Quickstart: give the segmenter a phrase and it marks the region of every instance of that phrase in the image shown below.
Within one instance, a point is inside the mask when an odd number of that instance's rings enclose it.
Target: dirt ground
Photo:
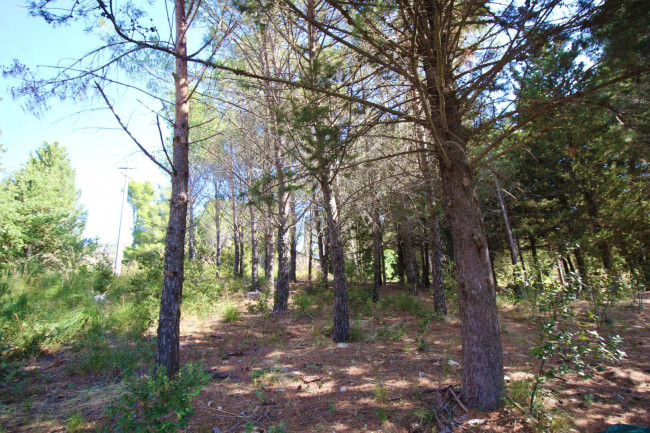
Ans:
[[[259,432],[380,432],[409,433],[439,431],[447,419],[455,422],[453,431],[500,432],[533,432],[541,429],[512,403],[493,413],[466,411],[460,401],[461,366],[460,325],[457,319],[434,320],[426,324],[408,313],[387,311],[385,316],[351,321],[358,341],[336,345],[322,331],[332,319],[328,307],[303,314],[292,311],[280,314],[248,312],[242,304],[242,319],[230,324],[217,320],[184,319],[182,326],[182,362],[201,361],[211,373],[212,380],[193,401],[196,413],[185,431],[215,433],[254,431]],[[603,330],[603,334],[617,333],[623,337],[627,358],[588,380],[572,375],[548,382],[542,395],[546,413],[563,414],[568,425],[553,427],[554,431],[602,432],[611,424],[622,423],[650,426],[650,319],[647,306],[642,310],[626,307],[621,303],[613,312],[614,324]],[[28,432],[67,431],[66,423],[72,410],[83,413],[85,431],[95,431],[111,394],[109,387],[119,386],[108,381],[75,376],[65,368],[65,352],[38,357],[27,366],[40,381],[30,399],[29,418],[18,421],[11,401],[2,406],[5,431]],[[499,311],[507,388],[521,379],[531,378],[538,364],[530,355],[536,329],[525,310],[506,304]]]

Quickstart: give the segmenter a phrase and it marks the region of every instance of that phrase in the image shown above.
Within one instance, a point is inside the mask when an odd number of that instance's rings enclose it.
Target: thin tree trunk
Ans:
[[[215,208],[215,219],[216,241],[216,256],[217,276],[219,276],[221,263],[221,248],[222,250],[221,241],[221,215],[220,198],[218,192],[218,186],[216,181],[215,183],[215,196],[214,200]]]
[[[580,278],[583,284],[589,286],[588,274],[586,265],[582,251],[580,247],[573,250],[573,252],[576,259],[576,263],[578,270]]]
[[[559,280],[562,286],[566,285],[565,284],[565,280],[562,268],[562,262],[560,259],[560,261],[557,265],[557,269]]]
[[[418,154],[420,170],[424,178],[426,191],[429,216],[428,221],[428,226],[430,245],[427,257],[432,281],[434,302],[434,311],[442,314],[447,315],[447,310],[444,291],[442,260],[443,255],[438,213],[436,204],[437,200],[437,196],[434,184],[434,174],[433,163],[426,153],[422,152]],[[421,150],[426,150],[425,139],[425,135],[422,128],[416,127],[416,134],[423,144],[421,146]],[[421,107],[417,107],[418,111]]]
[[[184,249],[187,219],[189,164],[188,152],[189,144],[189,93],[187,59],[187,27],[185,1],[175,0],[176,43],[175,48],[177,55],[175,59],[175,115],[173,145],[172,191],[170,202],[170,214],[165,243],[163,282],[155,359],[156,366],[164,369],[169,377],[174,376],[179,369],[180,349],[179,337],[182,295],[184,276]]]
[[[297,219],[295,203],[295,198],[292,193],[290,203],[290,210],[291,214],[290,218],[292,225],[290,231],[290,264],[289,279],[292,283],[297,281],[296,273],[297,261]]]
[[[265,231],[265,275],[267,282],[267,288],[274,288],[274,265],[275,259],[274,254],[275,250],[274,246],[274,242],[273,225],[267,220]],[[271,204],[268,204],[268,215],[271,216],[272,214]]]
[[[412,231],[410,217],[406,217],[401,227],[403,235],[402,238],[403,242],[404,258],[407,280],[407,284],[411,285],[411,292],[414,297],[417,293],[417,289],[418,281],[414,263],[415,259],[412,238]]]
[[[396,236],[397,262],[396,270],[400,286],[404,287],[405,277],[405,267],[404,252],[402,236],[402,232],[399,224],[396,224],[395,230]]]
[[[381,226],[380,227],[380,256],[381,260],[382,276],[383,286],[387,285],[386,263],[385,258],[385,246],[383,238],[383,230]]]
[[[446,305],[443,276],[442,261],[442,244],[439,225],[439,219],[434,210],[431,213],[430,229],[431,243],[431,247],[429,251],[429,260],[433,287],[434,301],[434,311],[447,316],[448,311]]]
[[[244,239],[243,233],[241,230],[238,237],[240,239],[239,248],[239,278],[243,278],[244,270],[244,242],[243,237]]]
[[[235,192],[234,180],[231,179],[231,192],[232,208],[233,230],[232,236],[233,236],[234,255],[233,266],[233,276],[237,277],[239,273],[240,256],[239,255],[239,237],[238,239],[239,231],[238,220],[236,199]]]
[[[259,291],[260,289],[258,275],[258,266],[259,262],[258,257],[258,253],[257,230],[255,216],[254,206],[250,205],[250,215],[251,245],[251,277],[252,291]]]
[[[188,208],[188,212],[189,222],[188,227],[189,231],[188,242],[188,259],[191,263],[195,258],[195,236],[194,217],[193,206],[189,204]]]
[[[372,300],[376,303],[379,299],[379,290],[381,286],[382,277],[381,274],[381,233],[379,217],[379,213],[376,203],[372,210],[372,221],[373,243],[373,295]]]
[[[542,277],[537,248],[536,240],[533,234],[529,232],[529,239],[531,250],[531,254],[533,258],[533,265],[534,265],[537,282],[540,284],[542,283]]]
[[[575,274],[576,273],[576,269],[569,255],[566,256],[566,261],[569,267],[571,273]]]
[[[496,191],[503,217],[508,239],[510,250],[512,266],[516,266],[518,262],[518,257],[517,255],[515,242],[510,223],[509,218],[498,180],[498,179],[495,173],[493,173]]]
[[[348,298],[344,259],[344,255],[338,205],[333,193],[328,172],[322,176],[320,180],[323,196],[323,202],[327,217],[327,224],[330,238],[329,242],[332,260],[334,280],[334,315],[333,340],[335,343],[349,341],[349,333]]]
[[[276,171],[278,174],[278,189],[277,193],[278,201],[278,208],[277,223],[278,221],[276,246],[278,257],[278,273],[274,298],[274,311],[284,311],[288,309],[289,289],[289,274],[290,260],[289,256],[290,244],[289,235],[287,225],[289,213],[289,195],[286,189],[285,184],[286,180],[284,174],[280,138],[276,136],[275,147],[275,155]]]
[[[525,275],[527,271],[527,270],[525,261],[523,256],[523,252],[519,238],[520,237],[515,236],[516,245],[517,247],[517,251],[519,259],[519,263],[521,264],[522,269],[524,272]]]
[[[309,223],[308,228],[307,239],[306,243],[308,254],[308,281],[311,282],[313,277],[312,273],[313,263],[313,217],[312,206],[310,203],[309,216]]]
[[[560,259],[563,266],[564,271],[564,275],[567,276],[569,275],[571,271],[570,270],[566,258],[562,257]]]
[[[429,271],[428,259],[427,258],[429,254],[429,248],[427,242],[422,242],[420,247],[420,251],[422,267],[422,281],[423,285],[426,289],[430,288]]]
[[[327,241],[323,235],[323,230],[321,226],[321,220],[318,208],[314,209],[314,217],[316,221],[316,229],[318,234],[317,238],[321,271],[322,275],[322,281],[325,288],[327,288],[328,276],[328,265],[327,248],[326,243]]]

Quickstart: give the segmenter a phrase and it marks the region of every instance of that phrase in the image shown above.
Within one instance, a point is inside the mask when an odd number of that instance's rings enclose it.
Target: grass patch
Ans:
[[[241,313],[235,304],[229,301],[223,304],[221,315],[222,320],[226,323],[235,323],[241,319]]]

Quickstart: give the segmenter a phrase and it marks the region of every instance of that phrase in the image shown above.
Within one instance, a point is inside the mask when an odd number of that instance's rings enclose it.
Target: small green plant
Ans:
[[[576,299],[576,289],[574,285],[565,284],[548,287],[540,296],[539,303],[540,316],[538,320],[538,344],[531,352],[532,356],[539,360],[538,370],[534,380],[530,398],[529,409],[530,414],[534,416],[535,412],[535,401],[539,388],[548,380],[567,373],[574,373],[585,378],[590,378],[594,372],[602,369],[602,364],[619,361],[625,354],[620,348],[622,339],[616,335],[606,340],[595,331],[588,329],[584,326],[575,327],[572,320],[576,315],[570,303]],[[551,367],[549,361],[554,361]]]
[[[388,413],[386,409],[382,407],[381,407],[376,410],[377,416],[381,423],[388,421],[389,417]]]
[[[66,429],[72,433],[77,433],[83,431],[83,417],[81,414],[77,413],[78,414],[74,414],[67,419],[69,420],[66,420]]]
[[[592,393],[588,393],[584,395],[584,400],[586,405],[590,405],[594,403],[594,394]]]
[[[112,403],[106,412],[113,422],[104,431],[111,432],[174,432],[180,427],[185,427],[194,412],[191,401],[208,382],[209,377],[204,371],[202,365],[188,363],[171,380],[161,369],[151,371],[149,375],[128,380],[126,393]]]
[[[417,350],[423,352],[429,350],[430,348],[429,344],[427,342],[424,337],[417,337],[416,340]]]
[[[335,412],[337,410],[337,406],[333,398],[330,398],[330,402],[329,411],[331,413]]]
[[[382,327],[377,330],[377,339],[385,341],[398,341],[405,336],[405,324],[395,325]]]
[[[287,426],[286,422],[282,421],[277,425],[272,425],[268,427],[268,433],[287,433],[286,426]]]
[[[362,340],[363,334],[360,321],[357,317],[350,327],[349,332],[349,341],[352,342],[357,342]]]
[[[293,303],[300,315],[308,316],[313,318],[312,314],[309,312],[314,304],[314,299],[309,295],[304,293],[300,293],[293,297]]]
[[[256,389],[254,393],[255,395],[261,403],[266,403],[269,399],[269,397],[265,389],[261,386],[257,386],[255,382],[256,388]],[[256,382],[256,381],[257,380],[253,381]]]
[[[418,407],[413,411],[413,415],[417,418],[419,423],[427,426],[435,421],[436,413],[435,409],[427,407]]]
[[[270,368],[264,369],[262,368],[251,371],[250,376],[253,380],[255,384],[260,383],[267,383],[269,384],[273,382],[278,380],[278,375],[281,370],[278,366]]]
[[[233,323],[240,320],[241,316],[241,313],[233,303],[228,302],[224,304],[222,312],[222,318],[225,323]]]
[[[377,384],[373,389],[373,394],[377,403],[381,405],[387,404],[388,402],[388,393],[386,387],[382,384]]]

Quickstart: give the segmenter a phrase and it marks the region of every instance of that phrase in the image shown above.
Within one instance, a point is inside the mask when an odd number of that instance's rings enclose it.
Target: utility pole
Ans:
[[[114,275],[119,275],[121,269],[120,252],[120,242],[122,227],[122,223],[124,204],[126,200],[127,188],[127,181],[128,175],[124,172],[120,173],[124,176],[123,189],[123,193],[120,213],[118,233],[116,248],[114,267]],[[119,170],[129,170],[134,169],[133,167],[118,167]]]

